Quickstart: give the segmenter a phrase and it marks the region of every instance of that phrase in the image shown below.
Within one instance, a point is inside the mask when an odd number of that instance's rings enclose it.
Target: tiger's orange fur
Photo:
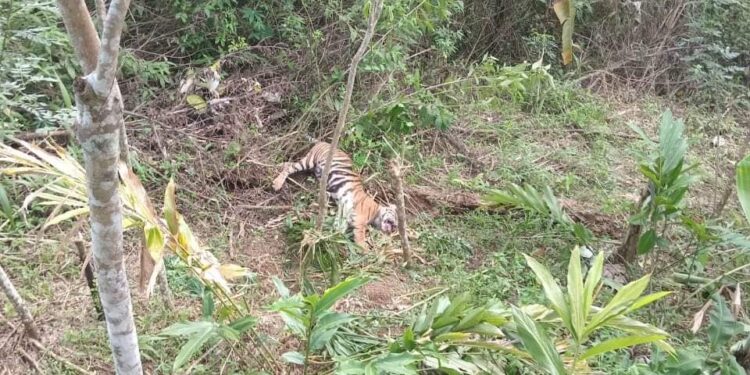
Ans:
[[[395,206],[391,205],[384,206],[379,204],[364,190],[361,178],[352,168],[352,162],[349,155],[337,149],[334,153],[326,189],[329,196],[335,200],[339,206],[343,205],[350,214],[346,221],[353,230],[355,243],[367,250],[366,239],[366,231],[369,224],[388,234],[396,229],[396,221]],[[282,170],[272,183],[275,191],[280,190],[289,176],[295,173],[305,171],[314,171],[315,177],[319,179],[331,148],[330,144],[318,141],[302,159],[294,163],[284,163]]]

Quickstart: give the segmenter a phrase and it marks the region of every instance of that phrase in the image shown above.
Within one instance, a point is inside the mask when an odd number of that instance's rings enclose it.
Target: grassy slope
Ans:
[[[637,154],[644,151],[644,145],[626,125],[634,120],[654,138],[658,115],[667,105],[651,98],[623,102],[574,91],[564,110],[542,108],[535,113],[525,112],[515,104],[481,105],[466,101],[458,114],[461,139],[487,168],[478,175],[446,145],[426,138],[412,138],[418,144],[407,186],[426,186],[439,190],[479,190],[483,187],[503,187],[509,182],[551,186],[567,205],[581,211],[597,213],[602,220],[599,248],[612,251],[625,225],[628,210],[642,183],[636,168]],[[397,239],[376,238],[381,254],[350,258],[344,272],[355,272],[361,269],[377,272],[382,278],[351,299],[346,307],[371,316],[392,316],[403,323],[414,310],[394,316],[425,297],[447,288],[447,292],[468,291],[479,299],[494,298],[511,303],[541,302],[543,297],[520,254],[535,254],[551,267],[555,274],[562,277],[572,239],[543,218],[521,214],[500,214],[479,211],[462,214],[439,213],[434,216],[414,212],[411,224],[418,256],[425,261],[406,273],[393,266],[387,251],[397,246]],[[214,145],[194,138],[191,142],[167,145],[169,159],[162,159],[156,150],[138,149],[139,173],[158,198],[166,176],[176,171],[184,186],[180,197],[183,210],[208,245],[221,257],[250,267],[258,276],[242,289],[255,314],[261,316],[261,331],[268,333],[268,344],[277,354],[294,347],[294,341],[283,337],[279,320],[264,311],[262,306],[275,298],[268,277],[276,275],[293,282],[297,275],[291,252],[285,251],[282,220],[294,214],[286,205],[305,211],[312,196],[313,184],[303,182],[306,192],[293,185],[277,196],[267,190],[274,170],[236,161],[237,153],[231,144]],[[103,327],[95,321],[87,291],[79,275],[79,262],[69,247],[35,241],[17,244],[2,260],[44,328],[45,342],[70,360],[100,372],[110,360]],[[714,121],[690,110],[677,110],[687,117],[688,132],[693,142],[690,157],[702,163],[706,176],[691,197],[691,210],[698,212],[710,208],[723,181],[714,178],[711,166],[728,150],[736,149],[738,129],[732,125],[721,125],[729,143],[724,151],[711,149],[706,145],[719,129]],[[195,283],[174,267],[169,274],[178,307],[172,311],[157,297],[150,302],[137,301],[135,308],[140,335],[152,335],[178,319],[196,319],[200,314],[200,296],[195,291]],[[218,367],[254,368],[256,361],[236,354],[237,350],[223,345],[194,368],[195,373],[211,373]],[[254,170],[255,186],[218,184],[200,164],[189,161],[193,159],[217,160],[231,171]],[[673,329],[681,341],[685,334],[684,326],[697,306],[670,312],[663,303],[644,313],[644,319]],[[168,371],[179,347],[172,341],[148,341],[142,346],[149,359],[147,367],[159,373]],[[52,372],[66,372],[62,363],[44,356],[43,365]],[[280,205],[279,209],[241,209],[242,204]],[[269,165],[275,164],[274,155],[257,156],[254,161]],[[624,355],[605,357],[604,368],[624,360]],[[129,270],[135,270],[136,250],[128,248]],[[134,140],[136,147],[150,135],[137,130]],[[14,359],[6,365],[12,369],[27,368]],[[397,327],[393,319],[381,319],[382,325]],[[365,169],[382,181],[382,171]],[[454,180],[468,181],[468,188],[459,186]],[[9,306],[5,305],[5,319],[11,319]],[[46,237],[64,238],[64,232]],[[18,323],[4,320],[7,327]]]

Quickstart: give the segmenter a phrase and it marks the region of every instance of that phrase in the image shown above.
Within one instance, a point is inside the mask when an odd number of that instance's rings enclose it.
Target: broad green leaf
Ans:
[[[711,347],[715,349],[721,347],[735,336],[744,331],[744,327],[742,323],[736,321],[724,300],[722,296],[718,294],[714,296],[714,307],[709,314],[710,320],[708,331]]]
[[[370,279],[366,277],[351,277],[326,290],[317,303],[313,307],[313,315],[317,315],[321,312],[326,310],[333,306],[338,300],[370,281]]]
[[[524,255],[529,266],[535,274],[537,279],[542,286],[546,297],[550,300],[552,307],[560,317],[567,328],[572,330],[570,313],[563,294],[559,286],[550,273],[547,268],[533,258],[525,254]]]
[[[648,253],[653,249],[656,244],[657,238],[656,233],[654,229],[650,229],[641,236],[637,245],[637,251],[639,255],[642,255]]]
[[[448,332],[450,333],[445,333],[435,337],[434,342],[443,342],[462,341],[470,339],[472,335],[470,333],[462,332]]]
[[[581,338],[585,327],[586,320],[588,313],[586,309],[586,298],[584,290],[582,273],[580,261],[580,249],[577,245],[573,250],[570,257],[567,278],[568,284],[567,286],[571,320],[572,330],[573,335],[579,339]]]
[[[413,330],[409,326],[405,331],[402,337],[403,337],[403,341],[405,349],[409,351],[413,350],[416,346],[416,343]]]
[[[235,330],[240,333],[244,333],[251,328],[254,327],[257,322],[257,318],[250,316],[246,316],[236,320],[228,325]]]
[[[173,371],[177,371],[179,369],[191,358],[198,353],[201,349],[208,341],[216,336],[216,331],[213,329],[207,329],[192,335],[188,342],[183,345],[175,359],[173,366]]]
[[[604,257],[604,253],[600,252],[595,258],[592,267],[589,269],[584,286],[585,291],[584,292],[584,311],[588,316],[594,301],[594,294],[598,287],[602,277]]]
[[[588,335],[597,329],[608,320],[615,316],[623,314],[630,307],[633,302],[639,298],[649,283],[650,275],[647,275],[642,278],[628,284],[623,287],[602,310],[595,314],[591,319],[585,331],[584,335]]]
[[[305,359],[303,354],[296,351],[289,351],[291,352],[286,352],[281,355],[281,357],[283,361],[288,363],[300,365],[304,365],[304,361]]]
[[[656,327],[622,315],[614,316],[602,325],[613,328],[634,335],[652,335],[669,336],[668,333]],[[665,341],[656,341],[654,344],[664,351],[671,354],[676,353],[675,349]],[[592,305],[592,311],[601,312],[601,308]]]
[[[204,319],[208,319],[212,317],[212,316],[215,311],[215,304],[212,292],[208,289],[204,289],[202,297],[202,316]]]
[[[600,343],[588,349],[581,355],[580,359],[583,360],[605,353],[628,347],[666,339],[666,336],[657,335],[641,336],[634,335],[636,336],[629,336],[613,338]]]
[[[566,371],[561,358],[551,340],[539,325],[521,310],[513,306],[512,313],[519,335],[527,352],[531,355],[534,360],[554,375],[565,375]]]
[[[444,311],[437,316],[432,325],[432,329],[439,329],[458,322],[460,317],[467,305],[469,300],[469,295],[465,293],[458,296],[446,307]]]
[[[672,293],[673,292],[666,291],[664,292],[659,292],[647,295],[642,297],[637,300],[630,306],[626,312],[629,313],[637,310],[645,306],[658,300],[663,298]]]
[[[746,218],[746,220],[750,221],[750,154],[737,164],[736,171],[736,178],[737,194],[742,208]]]
[[[687,143],[683,135],[684,127],[682,120],[673,118],[671,111],[667,110],[662,115],[659,136],[659,153],[664,159],[662,169],[665,173],[669,173],[675,170],[682,161],[687,150]]]
[[[175,323],[166,328],[159,333],[159,335],[166,336],[188,336],[196,334],[207,331],[213,331],[217,325],[216,323],[208,321],[194,321],[196,322],[180,323]]]
[[[355,320],[355,317],[348,314],[338,313],[323,313],[324,315],[315,324],[311,333],[309,345],[312,350],[319,350],[325,346],[337,332],[341,326]]]
[[[457,331],[461,331],[472,327],[480,323],[484,314],[485,309],[481,308],[475,308],[466,313],[466,314],[453,329],[453,330]]]
[[[405,353],[389,353],[383,357],[377,359],[371,363],[372,368],[379,371],[375,373],[382,374],[407,375],[412,375],[417,373],[416,364],[421,358],[411,353],[403,352]]]

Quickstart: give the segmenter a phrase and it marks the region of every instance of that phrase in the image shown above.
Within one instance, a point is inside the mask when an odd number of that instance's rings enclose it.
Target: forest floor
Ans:
[[[410,145],[406,178],[409,233],[415,249],[415,266],[407,271],[399,265],[399,238],[370,231],[371,253],[350,255],[343,268],[346,275],[366,271],[378,277],[336,308],[362,314],[383,330],[404,325],[427,298],[464,291],[479,299],[497,299],[510,303],[540,303],[544,298],[521,254],[533,254],[559,275],[564,273],[572,238],[543,217],[510,211],[496,212],[478,207],[482,187],[505,188],[509,182],[551,187],[573,218],[590,227],[597,237],[595,250],[613,251],[623,238],[630,210],[645,183],[637,168],[649,146],[628,124],[635,123],[656,140],[660,114],[668,108],[685,121],[690,143],[689,160],[699,163],[700,180],[689,193],[688,209],[698,217],[713,212],[730,180],[727,161],[738,160],[742,129],[717,117],[633,92],[592,93],[572,88],[572,98],[564,111],[527,111],[512,102],[491,105],[475,102],[469,97],[454,111],[457,119],[448,132],[422,130],[404,137]],[[177,183],[178,207],[202,243],[224,262],[247,266],[256,276],[238,287],[259,322],[259,328],[275,356],[294,348],[295,340],[285,333],[282,320],[265,308],[278,297],[270,278],[278,277],[294,290],[298,277],[298,250],[288,244],[288,223],[313,214],[316,183],[302,175],[277,193],[270,188],[280,162],[296,158],[309,146],[281,130],[294,121],[274,98],[252,90],[253,77],[268,91],[284,98],[291,84],[279,76],[235,74],[223,80],[225,102],[200,115],[168,91],[128,109],[127,124],[135,169],[155,202],[159,202],[170,175]],[[42,328],[43,344],[67,360],[93,372],[106,374],[111,362],[104,326],[97,320],[81,272],[81,265],[69,239],[70,227],[25,236],[17,253],[8,254],[7,265]],[[201,298],[195,284],[177,262],[169,261],[169,281],[175,297],[175,308],[170,308],[159,293],[146,302],[136,291],[139,241],[130,233],[126,237],[127,264],[133,284],[136,320],[149,373],[168,373],[179,347],[176,342],[147,340],[173,322],[200,318]],[[702,301],[681,301],[685,296],[678,293],[642,312],[644,320],[663,326],[684,342],[691,341],[687,330]],[[256,358],[237,359],[228,345],[192,363],[191,373],[213,373],[261,367]],[[0,360],[0,373],[24,373],[39,365],[47,373],[74,373],[62,361],[45,355]],[[363,174],[369,191],[388,200],[390,196],[390,182],[382,160],[373,160],[364,155]],[[6,304],[0,326],[0,348],[20,345],[20,328]],[[611,281],[622,283],[629,277],[624,269],[609,264],[605,273]],[[652,283],[653,290],[674,290],[679,287],[663,274]],[[601,368],[612,368],[629,358],[610,354],[599,361]],[[724,215],[737,215],[737,205],[733,197]],[[680,300],[683,309],[669,309],[669,305]],[[362,150],[344,150],[362,157]],[[284,371],[296,372],[290,365]]]

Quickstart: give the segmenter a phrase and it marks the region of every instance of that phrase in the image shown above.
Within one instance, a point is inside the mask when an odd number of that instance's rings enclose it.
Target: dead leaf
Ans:
[[[701,327],[703,323],[706,312],[711,305],[712,305],[712,301],[708,301],[694,316],[691,328],[691,333],[696,334]]]

